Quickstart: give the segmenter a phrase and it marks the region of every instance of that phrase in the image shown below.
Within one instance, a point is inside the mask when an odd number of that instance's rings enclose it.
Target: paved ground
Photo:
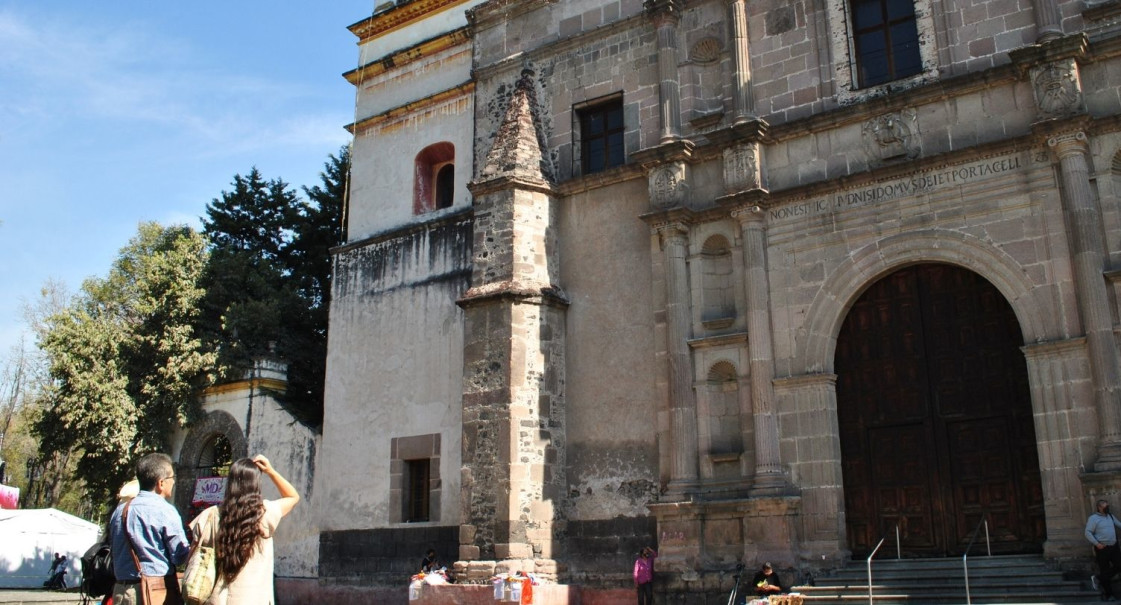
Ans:
[[[0,588],[0,605],[19,605],[24,604],[47,605],[74,605],[81,602],[81,594],[75,589],[66,592],[50,591],[39,589],[12,589]],[[90,600],[95,605],[98,600]]]

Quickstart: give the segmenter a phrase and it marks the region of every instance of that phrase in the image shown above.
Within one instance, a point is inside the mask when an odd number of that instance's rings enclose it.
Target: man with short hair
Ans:
[[[175,475],[171,458],[161,452],[144,455],[138,462],[136,473],[140,491],[133,500],[120,503],[110,518],[110,537],[116,582],[113,593],[113,605],[142,605],[139,592],[140,572],[147,576],[168,576],[176,573],[175,567],[184,561],[189,553],[189,543],[179,512],[167,501],[173,494]],[[168,585],[167,605],[178,605],[182,603],[177,581],[170,579]],[[141,570],[136,569],[132,553],[136,554]],[[123,522],[127,506],[127,535]]]
[[[1121,570],[1121,549],[1118,545],[1116,528],[1121,527],[1121,523],[1110,513],[1109,504],[1106,500],[1098,500],[1096,504],[1096,512],[1089,516],[1085,531],[1086,538],[1095,548],[1095,557],[1099,570],[1099,576],[1090,576],[1095,587],[1099,590],[1103,600],[1110,600],[1114,599],[1111,583],[1112,578]]]

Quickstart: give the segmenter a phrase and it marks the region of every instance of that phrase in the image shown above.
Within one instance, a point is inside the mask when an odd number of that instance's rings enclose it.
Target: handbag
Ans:
[[[199,539],[192,549],[187,561],[182,584],[182,591],[186,605],[202,605],[206,603],[213,592],[216,582],[216,553],[215,548],[218,523],[216,508],[208,516],[202,529]]]
[[[122,526],[129,546],[129,550],[140,576],[139,589],[142,605],[184,605],[175,568],[170,566],[167,574],[163,576],[148,576],[143,573],[127,524],[128,513],[132,502],[126,504],[122,514]]]

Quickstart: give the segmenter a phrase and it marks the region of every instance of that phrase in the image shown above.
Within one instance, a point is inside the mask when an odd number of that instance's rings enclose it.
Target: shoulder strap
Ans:
[[[122,528],[125,534],[127,542],[129,546],[129,550],[136,567],[138,575],[143,575],[142,572],[140,562],[137,555],[131,535],[128,529],[128,514],[132,501],[130,500],[125,506],[122,515]]]

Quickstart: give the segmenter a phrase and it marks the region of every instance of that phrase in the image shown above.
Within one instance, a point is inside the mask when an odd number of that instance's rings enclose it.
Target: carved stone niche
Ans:
[[[687,205],[689,198],[689,177],[688,164],[682,161],[665,163],[657,166],[648,173],[648,180],[649,196],[653,206],[660,209]]]
[[[862,127],[863,145],[871,163],[889,162],[887,161],[913,159],[919,156],[921,152],[920,139],[917,126],[917,114],[912,110],[906,109],[901,111],[878,116],[864,123]]]
[[[759,144],[754,142],[735,145],[727,148],[723,151],[724,180],[725,190],[728,194],[761,188],[761,175],[759,153]]]
[[[1045,119],[1068,117],[1085,111],[1078,64],[1073,58],[1059,60],[1034,67],[1030,71],[1035,100],[1041,116]]]

